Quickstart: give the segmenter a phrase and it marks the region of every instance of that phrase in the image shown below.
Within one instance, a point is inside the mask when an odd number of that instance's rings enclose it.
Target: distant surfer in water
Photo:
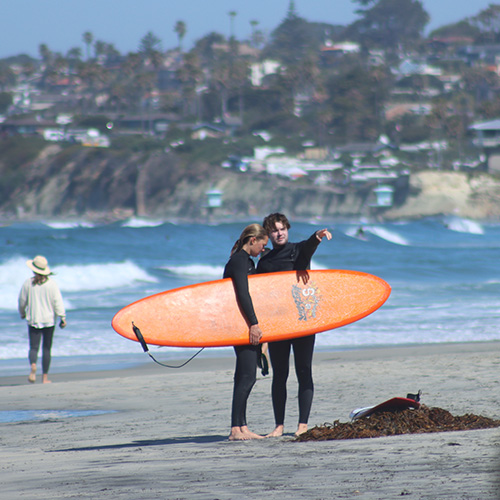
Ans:
[[[231,432],[228,440],[247,440],[264,438],[248,429],[246,418],[246,411],[247,401],[256,379],[257,362],[261,354],[260,340],[262,335],[254,309],[248,286],[248,275],[256,273],[255,265],[251,257],[258,257],[268,242],[268,234],[260,224],[251,224],[245,228],[233,247],[230,258],[224,269],[224,278],[232,278],[238,302],[249,324],[249,335],[250,345],[234,346],[236,358],[231,419]]]
[[[289,371],[290,351],[293,346],[295,368],[298,382],[299,420],[296,436],[306,432],[313,396],[314,389],[312,375],[312,362],[315,339],[315,334],[300,338],[269,343],[269,353],[273,370],[272,399],[276,427],[267,437],[277,437],[283,435],[287,391],[286,387]],[[273,247],[271,251],[262,256],[258,264],[258,273],[266,273],[282,271],[306,271],[310,266],[311,259],[319,244],[325,236],[329,240],[333,237],[327,229],[317,230],[309,239],[296,243],[289,243],[288,238],[288,231],[291,226],[285,215],[278,213],[274,213],[267,216],[263,222],[263,226],[269,236]]]
[[[363,226],[359,226],[355,234],[355,237],[359,239],[366,240],[366,236],[365,232],[363,228]]]

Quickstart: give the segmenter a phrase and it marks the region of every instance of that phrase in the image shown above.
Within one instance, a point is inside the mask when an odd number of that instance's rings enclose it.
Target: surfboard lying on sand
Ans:
[[[263,333],[262,342],[275,341],[304,336],[340,327],[361,319],[378,309],[389,297],[391,288],[384,280],[370,274],[346,270],[317,270],[304,272],[281,272],[249,276],[249,288],[258,320]],[[249,344],[248,325],[238,305],[233,284],[230,278],[187,286],[167,291],[144,298],[125,307],[113,317],[112,326],[117,333],[131,340],[138,340],[133,329],[133,324],[140,330],[147,344],[183,347],[211,347]]]
[[[377,405],[369,407],[361,408],[353,410],[350,414],[350,418],[354,420],[363,417],[369,416],[376,413],[380,413],[386,411],[399,411],[411,408],[416,409],[420,408],[420,402],[416,401],[413,399],[398,397],[396,397],[391,399]]]

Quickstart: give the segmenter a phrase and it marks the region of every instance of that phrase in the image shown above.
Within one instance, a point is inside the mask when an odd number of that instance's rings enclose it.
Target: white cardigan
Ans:
[[[32,278],[28,278],[24,283],[21,289],[18,299],[18,309],[22,319],[26,318],[29,325],[38,328],[50,327],[55,325],[57,317],[65,318],[65,310],[61,293],[55,281],[49,279],[41,285],[33,285]]]

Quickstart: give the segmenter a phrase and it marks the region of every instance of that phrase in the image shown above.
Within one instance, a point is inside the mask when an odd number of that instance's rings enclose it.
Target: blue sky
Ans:
[[[77,0],[0,0],[0,58],[23,53],[38,57],[38,46],[44,42],[51,50],[65,53],[72,47],[81,47],[84,54],[82,35],[85,31],[93,32],[94,38],[114,44],[121,53],[136,51],[143,36],[150,30],[160,38],[164,49],[175,47],[178,39],[173,30],[175,23],[179,20],[186,22],[187,30],[184,45],[188,49],[193,42],[214,30],[228,37],[230,30],[229,12],[235,10],[234,29],[237,39],[248,37],[251,31],[250,20],[258,20],[260,30],[271,32],[285,17],[290,0]],[[349,24],[357,18],[355,11],[358,5],[349,0],[295,0],[296,10],[300,16],[310,21],[321,21],[333,24]],[[494,0],[423,0],[423,4],[431,18],[428,29],[452,23],[476,14],[487,7]]]

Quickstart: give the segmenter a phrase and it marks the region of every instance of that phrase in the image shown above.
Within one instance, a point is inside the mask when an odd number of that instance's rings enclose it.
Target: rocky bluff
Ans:
[[[296,218],[333,217],[354,217],[374,215],[369,203],[372,186],[358,187],[317,186],[305,180],[293,181],[265,174],[240,173],[212,166],[200,161],[188,165],[173,153],[138,153],[79,147],[61,149],[59,145],[49,145],[34,160],[19,167],[21,179],[0,201],[0,215],[3,219],[50,217],[67,217],[120,218],[132,215],[180,219],[203,220],[208,216],[206,192],[211,188],[222,191],[222,207],[214,209],[211,215],[217,219],[259,217],[273,211],[282,211]],[[470,175],[460,172],[443,172],[427,171],[412,174],[405,193],[400,193],[393,208],[375,214],[380,217],[392,219],[451,214],[480,219],[500,219],[500,181],[487,174]]]

